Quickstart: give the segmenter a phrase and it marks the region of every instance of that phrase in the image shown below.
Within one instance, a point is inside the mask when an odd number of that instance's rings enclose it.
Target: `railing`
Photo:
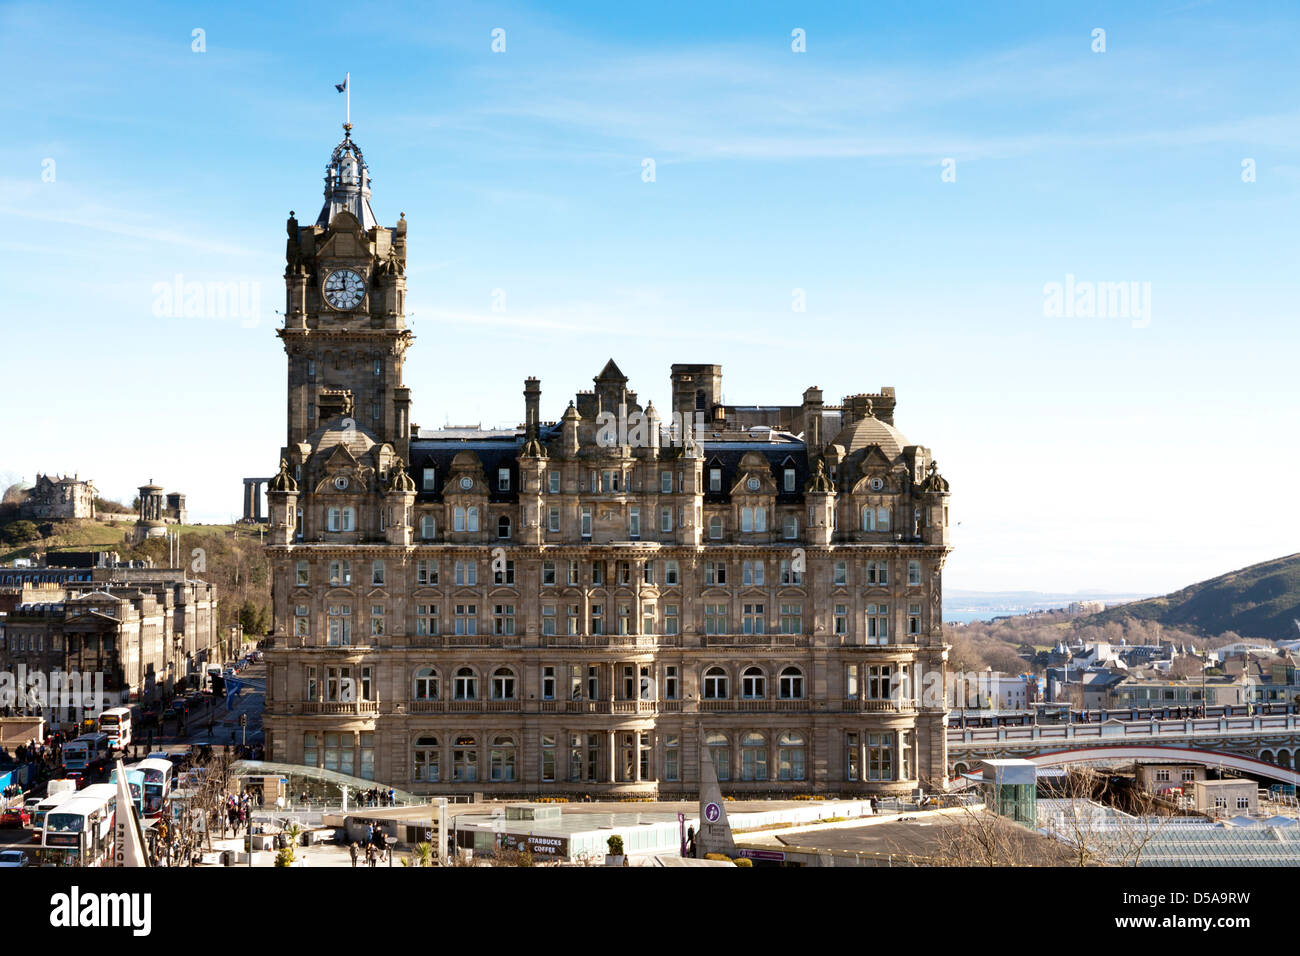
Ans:
[[[1111,721],[1104,723],[1000,727],[992,728],[951,728],[947,730],[949,745],[1001,741],[1058,741],[1063,740],[1106,741],[1114,739],[1171,739],[1230,735],[1247,736],[1271,732],[1282,735],[1300,732],[1300,717],[1293,715],[1270,715],[1266,716],[1218,718],[1192,718],[1171,720]]]
[[[842,710],[869,713],[891,713],[895,714],[914,713],[917,708],[917,702],[913,699],[882,699],[860,698],[845,698],[842,702]]]
[[[716,648],[735,647],[741,648],[758,647],[808,647],[811,641],[807,635],[787,634],[723,634],[721,635],[703,635],[704,647]]]
[[[378,701],[356,701],[348,702],[326,701],[307,701],[300,703],[301,713],[306,714],[339,715],[374,715],[378,713]]]
[[[801,712],[810,710],[810,701],[806,699],[742,699],[701,700],[699,705],[701,712]]]

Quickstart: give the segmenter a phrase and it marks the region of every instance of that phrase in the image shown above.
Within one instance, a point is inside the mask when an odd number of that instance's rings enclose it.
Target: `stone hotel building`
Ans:
[[[790,405],[732,406],[723,403],[721,366],[673,365],[668,408],[641,401],[612,359],[553,421],[543,419],[540,381],[523,384],[524,425],[507,430],[417,428],[401,369],[413,338],[404,321],[407,222],[380,227],[371,209],[368,168],[349,130],[327,166],[324,208],[313,225],[288,219],[286,324],[278,332],[288,356],[287,442],[268,492],[275,617],[265,719],[269,759],[322,767],[419,793],[691,795],[697,790],[700,748],[709,747],[725,791],[732,794],[891,794],[944,785],[946,756],[941,570],[949,548],[948,488],[927,448],[909,442],[894,424],[895,393],[888,388],[828,406],[815,386]]]

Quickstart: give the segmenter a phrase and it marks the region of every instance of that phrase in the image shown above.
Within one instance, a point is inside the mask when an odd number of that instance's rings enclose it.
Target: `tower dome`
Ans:
[[[370,205],[370,182],[368,168],[360,148],[351,138],[350,128],[345,131],[345,138],[334,149],[326,169],[324,194],[325,201],[316,224],[326,228],[337,214],[345,210],[349,212],[358,220],[363,230],[368,231],[378,224]]]

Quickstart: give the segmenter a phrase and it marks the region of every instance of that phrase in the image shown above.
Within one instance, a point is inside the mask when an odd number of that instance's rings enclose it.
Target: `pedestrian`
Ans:
[[[368,866],[372,868],[375,866],[375,849],[372,843],[366,846],[366,858]]]
[[[349,849],[352,867],[355,868],[357,864],[358,856],[358,850],[355,842],[349,842]]]

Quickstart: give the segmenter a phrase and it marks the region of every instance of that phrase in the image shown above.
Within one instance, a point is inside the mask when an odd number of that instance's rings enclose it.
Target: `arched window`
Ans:
[[[475,532],[479,531],[479,511],[477,507],[469,507],[467,511],[467,526],[466,530],[470,532]]]
[[[454,738],[452,755],[453,761],[453,782],[477,782],[477,762],[478,754],[476,737],[463,735]]]
[[[862,507],[862,531],[876,531],[875,512],[875,508],[869,504]]]
[[[714,515],[709,518],[709,538],[713,540],[720,540],[722,537],[722,516]]]
[[[454,700],[478,700],[477,685],[477,677],[472,668],[462,667],[456,671],[454,686]]]
[[[889,531],[891,526],[891,509],[883,506],[876,509],[876,530],[881,531]]]
[[[464,532],[466,529],[466,509],[462,506],[458,506],[454,508],[454,519],[453,528],[455,532]]]
[[[509,539],[511,532],[511,525],[509,516],[499,516],[498,523],[498,537],[501,539]]]
[[[765,676],[763,670],[755,665],[745,669],[742,675],[742,698],[764,698],[766,694]]]
[[[704,743],[708,749],[719,781],[727,781],[731,779],[731,759],[729,743],[726,735],[718,732],[706,734]]]
[[[515,700],[515,674],[510,668],[501,667],[494,672],[492,678],[492,700]]]
[[[796,781],[805,779],[806,749],[805,739],[802,734],[794,732],[788,732],[780,735],[778,739],[778,779],[785,781]]]
[[[781,699],[804,699],[804,682],[801,670],[793,666],[788,666],[781,671],[779,683],[779,695]]]
[[[704,680],[704,699],[726,699],[728,695],[728,681],[726,671],[717,665],[706,670]]]
[[[341,530],[341,521],[340,519],[341,509],[337,507],[330,507],[327,512],[328,518],[328,522],[327,527],[330,532],[337,532]]]
[[[351,507],[346,507],[342,509],[342,524],[341,531],[348,532],[355,530],[355,509]]]
[[[516,780],[516,750],[513,738],[506,736],[497,736],[492,741],[490,755],[490,779],[495,782],[512,782]]]
[[[414,754],[413,780],[417,782],[438,782],[440,778],[440,750],[439,741],[436,736],[421,736],[414,743]]]
[[[439,696],[439,681],[437,672],[432,666],[416,670],[413,687],[413,700],[437,700]]]
[[[434,538],[436,529],[434,516],[425,514],[421,518],[421,537],[426,540]]]
[[[762,733],[754,732],[747,732],[741,736],[740,746],[741,750],[741,780],[750,781],[760,781],[768,779],[767,761],[768,755],[766,738]]]

